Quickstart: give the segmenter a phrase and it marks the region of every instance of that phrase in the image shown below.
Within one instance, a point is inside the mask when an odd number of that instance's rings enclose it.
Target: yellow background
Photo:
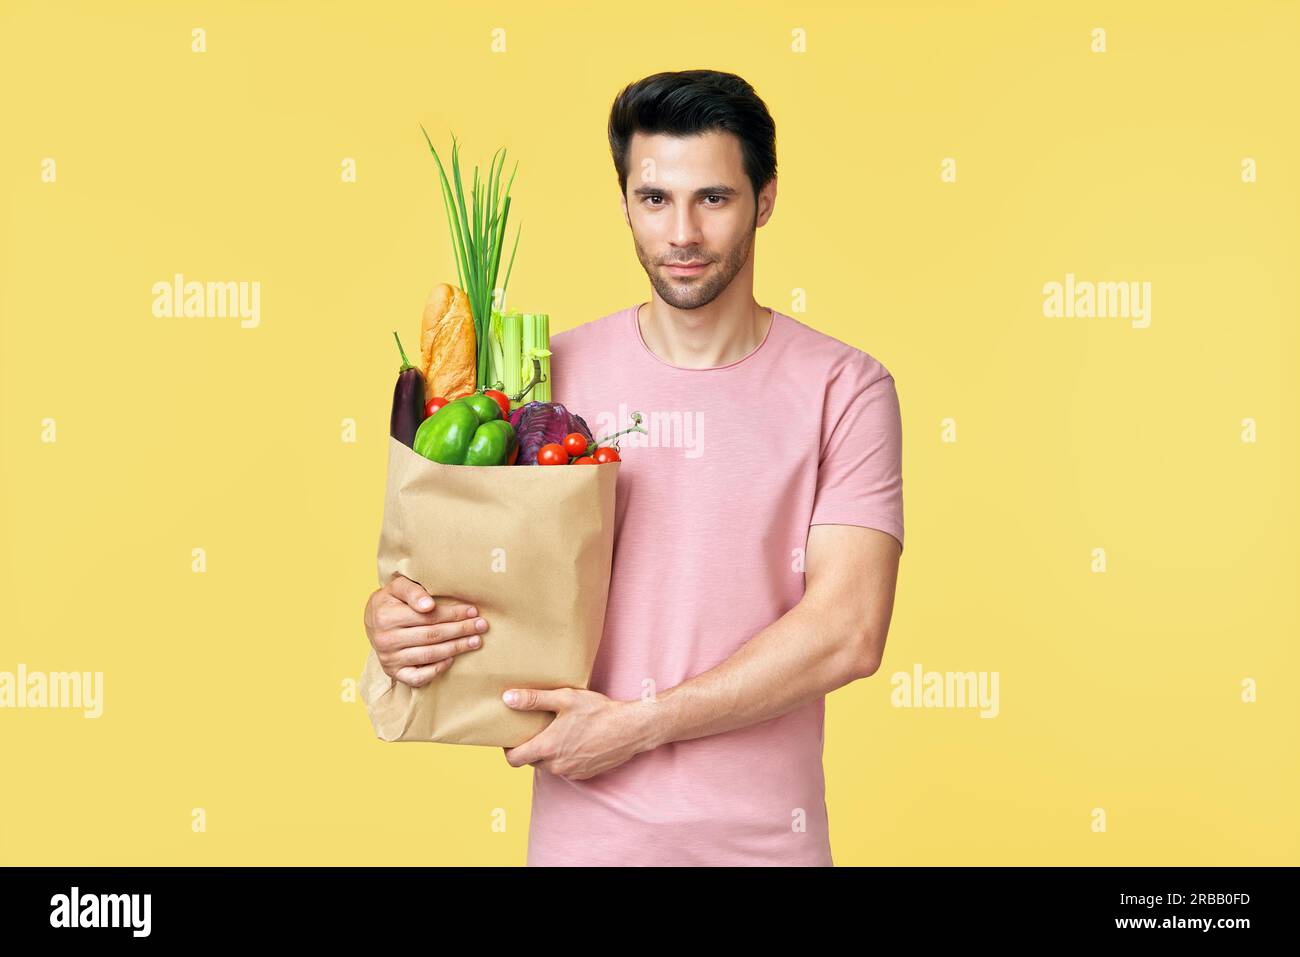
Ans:
[[[779,194],[774,219],[758,234],[757,299],[791,313],[793,289],[807,290],[806,322],[877,356],[895,376],[903,413],[907,545],[883,669],[829,696],[825,765],[836,864],[1300,864],[1296,395],[1298,5],[998,4],[994,6],[714,3],[693,9],[609,4],[29,3],[0,3],[0,407],[3,593],[0,669],[104,671],[104,713],[0,710],[0,862],[8,864],[524,863],[532,771],[510,768],[499,749],[383,744],[342,689],[365,660],[362,603],[374,584],[397,328],[411,345],[429,287],[455,278],[435,168],[418,126],[482,164],[503,144],[519,162],[512,213],[524,226],[509,294],[515,307],[549,312],[559,332],[650,296],[622,217],[604,130],[609,103],[623,84],[658,70],[709,67],[739,72],[758,89],[778,123]],[[235,318],[153,318],[151,285],[179,272],[188,279],[261,282],[261,326],[242,330]],[[890,674],[924,669],[1000,672],[1000,715],[890,707]],[[1152,322],[1044,318],[1042,285],[1076,278],[1151,282]],[[357,159],[357,183],[341,182],[342,158]],[[940,182],[942,158],[957,160],[957,182]],[[193,547],[206,548],[208,572],[191,572]],[[1242,158],[1257,160],[1258,182],[1242,183]],[[1106,29],[1107,53],[1091,53],[1093,27]],[[1242,419],[1257,420],[1258,442],[1241,442]],[[357,420],[356,444],[341,442],[341,420]],[[57,443],[39,440],[44,418],[57,420]],[[191,52],[194,27],[206,29],[207,52]],[[492,29],[505,29],[506,53],[491,53]],[[44,158],[57,161],[57,182],[40,181]],[[207,831],[191,830],[191,809],[206,809]],[[1106,548],[1107,572],[1090,571],[1096,547]],[[1240,700],[1245,678],[1258,682],[1257,702]],[[956,420],[957,442],[940,441],[945,418]],[[1105,808],[1107,831],[1092,831],[1092,809]]]

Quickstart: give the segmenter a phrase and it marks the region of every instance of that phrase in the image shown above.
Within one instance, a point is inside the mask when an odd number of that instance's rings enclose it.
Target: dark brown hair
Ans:
[[[765,105],[748,82],[735,74],[706,70],[656,73],[630,84],[619,93],[612,106],[608,126],[608,136],[621,191],[626,197],[628,152],[633,132],[685,136],[714,131],[724,131],[738,136],[745,170],[756,195],[776,174],[776,147],[774,122]]]

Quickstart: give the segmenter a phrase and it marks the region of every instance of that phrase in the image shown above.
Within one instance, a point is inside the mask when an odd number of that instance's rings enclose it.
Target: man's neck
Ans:
[[[764,340],[774,316],[770,310],[758,305],[750,293],[747,301],[737,305],[722,302],[724,296],[699,309],[681,310],[666,303],[656,295],[651,301],[639,307],[636,318],[643,339],[649,349],[666,362],[679,367],[704,369],[727,365],[746,357],[757,349]]]

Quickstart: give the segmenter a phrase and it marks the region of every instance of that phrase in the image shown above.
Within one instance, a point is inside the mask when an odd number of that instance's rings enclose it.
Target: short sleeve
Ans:
[[[845,524],[875,528],[896,537],[902,549],[904,537],[901,457],[902,447],[901,411],[892,375],[878,362],[862,352],[857,360],[846,363],[828,378],[823,409],[822,442],[814,504],[810,524]]]

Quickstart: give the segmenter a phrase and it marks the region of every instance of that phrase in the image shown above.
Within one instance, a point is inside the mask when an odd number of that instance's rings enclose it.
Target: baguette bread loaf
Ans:
[[[457,287],[443,283],[433,288],[424,310],[421,329],[421,367],[426,379],[426,396],[430,398],[440,396],[450,400],[475,390],[477,383],[477,342],[471,310],[466,294]]]

